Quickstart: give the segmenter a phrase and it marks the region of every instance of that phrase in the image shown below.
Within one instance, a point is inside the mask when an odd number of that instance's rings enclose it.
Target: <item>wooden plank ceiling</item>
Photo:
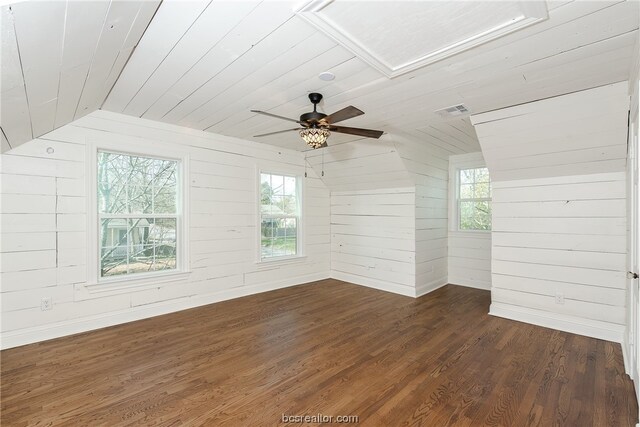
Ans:
[[[391,80],[294,13],[300,1],[193,1],[164,0],[122,72],[89,72],[84,90],[71,86],[78,81],[71,73],[84,73],[72,67],[88,63],[64,55],[67,43],[89,44],[90,36],[102,42],[105,26],[97,15],[93,24],[68,17],[78,27],[72,30],[85,37],[71,36],[71,28],[63,34],[61,22],[46,33],[60,35],[47,38],[53,53],[39,56],[22,52],[21,27],[17,6],[10,14],[5,7],[2,20],[14,17],[23,70],[25,82],[16,64],[9,90],[26,89],[27,96],[7,95],[13,110],[1,119],[9,144],[13,143],[5,122],[20,135],[37,135],[100,106],[114,79],[118,78],[102,107],[107,110],[299,150],[307,149],[295,132],[262,138],[252,138],[256,134],[289,128],[288,123],[249,112],[256,108],[292,118],[310,110],[307,94],[316,90],[326,96],[319,108],[327,114],[352,104],[367,114],[344,122],[345,126],[380,129],[390,133],[400,130],[428,138],[435,132],[440,138],[453,140],[452,152],[479,151],[477,140],[459,142],[455,136],[460,126],[469,126],[468,119],[446,120],[433,111],[463,102],[474,114],[615,82],[627,80],[638,22],[638,1],[548,1],[549,19]],[[99,66],[115,63],[113,52],[125,52],[136,44],[129,35],[117,48],[109,42],[110,53],[84,48]],[[149,19],[151,6],[118,2],[118,8],[141,9],[120,18],[130,27],[142,27],[143,16]],[[54,12],[62,17],[71,10],[62,2],[49,3],[47,25],[52,25]],[[89,16],[111,13],[112,7],[95,2],[83,7],[91,10]],[[329,138],[332,146],[359,138],[335,133]],[[5,72],[4,47],[16,44],[5,32],[3,20],[3,85]],[[337,79],[327,82],[317,78],[321,71],[333,72]],[[51,66],[60,70],[55,77],[39,77]],[[37,120],[36,126],[28,126],[27,108]],[[58,87],[65,90],[58,95],[48,86]],[[38,103],[32,107],[30,92]],[[29,80],[40,82],[30,89]],[[35,65],[27,68],[25,57]],[[55,62],[62,52],[62,63]]]
[[[160,0],[144,1],[88,1],[34,1],[13,3],[1,7],[1,86],[0,125],[2,129],[2,152],[17,146],[98,109],[104,101],[160,4]]]

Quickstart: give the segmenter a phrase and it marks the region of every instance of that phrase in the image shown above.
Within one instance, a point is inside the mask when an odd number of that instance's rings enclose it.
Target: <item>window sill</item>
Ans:
[[[456,236],[480,237],[485,237],[490,238],[491,236],[492,231],[490,230],[450,230],[448,234]]]
[[[90,294],[113,293],[118,293],[123,290],[141,290],[160,287],[159,285],[186,280],[190,276],[190,272],[180,271],[171,273],[146,275],[143,277],[113,279],[101,282],[84,285]]]
[[[299,255],[301,256],[281,257],[270,259],[257,261],[256,263],[258,270],[269,269],[274,269],[283,266],[294,264],[298,264],[306,261],[307,257],[304,255]]]

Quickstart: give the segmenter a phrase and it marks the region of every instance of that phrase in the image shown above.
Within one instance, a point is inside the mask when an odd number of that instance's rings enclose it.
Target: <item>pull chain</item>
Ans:
[[[324,149],[322,149],[322,165],[321,176],[324,177]]]

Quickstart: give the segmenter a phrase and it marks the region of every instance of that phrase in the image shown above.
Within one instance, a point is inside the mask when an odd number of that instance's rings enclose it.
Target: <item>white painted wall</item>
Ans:
[[[494,183],[493,203],[492,314],[518,312],[541,316],[554,315],[563,322],[572,322],[586,329],[581,332],[620,342],[625,321],[626,223],[626,192],[624,172],[501,182]],[[564,303],[558,304],[555,297],[559,294],[564,296]]]
[[[1,197],[1,264],[2,344],[4,348],[169,312],[231,298],[325,278],[330,276],[329,191],[310,168],[304,189],[304,236],[306,258],[287,264],[256,264],[257,226],[256,209],[258,168],[304,175],[304,157],[302,153],[103,111],[98,111],[15,149],[0,157]],[[161,156],[163,148],[187,152],[190,157],[190,251],[191,273],[187,280],[162,284],[150,289],[95,293],[88,293],[86,260],[87,244],[87,193],[85,143],[97,139],[128,143],[134,152],[137,143],[145,141],[154,144]],[[53,297],[53,310],[40,311],[41,297]],[[47,153],[47,147],[54,148],[54,153]]]
[[[491,233],[475,233],[453,232],[450,231],[448,237],[448,282],[452,284],[488,290],[491,290]]]
[[[331,191],[331,275],[335,278],[370,287],[409,296],[416,296],[415,243],[416,227],[415,214],[415,183],[405,166],[393,141],[384,136],[381,140],[363,139],[346,144],[331,145],[326,149],[306,152],[308,163]]]
[[[331,261],[332,277],[358,284],[409,296],[416,296],[415,289],[416,278],[415,269],[415,187],[331,192]]]
[[[424,133],[415,135],[397,133],[393,137],[401,156],[415,183],[415,288],[416,296],[421,296],[446,284],[447,280],[447,201],[448,159],[449,151],[436,144],[447,146],[446,142],[432,135]]]
[[[492,178],[493,194],[492,271],[492,314],[618,342],[622,342],[625,320],[626,212],[625,164],[628,97],[624,83],[611,85],[492,112],[472,117]],[[556,295],[564,298],[564,302],[556,302]]]

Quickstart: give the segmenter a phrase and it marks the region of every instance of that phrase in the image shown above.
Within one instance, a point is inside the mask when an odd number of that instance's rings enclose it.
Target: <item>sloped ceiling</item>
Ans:
[[[295,13],[307,2],[293,1],[163,1],[138,44],[136,36],[142,34],[155,8],[149,2],[89,2],[50,2],[25,37],[32,47],[46,53],[39,56],[22,52],[18,6],[3,9],[3,19],[15,26],[22,64],[22,73],[10,56],[5,59],[5,39],[10,47],[12,40],[3,23],[3,107],[0,122],[10,144],[44,132],[97,108],[298,150],[307,150],[295,132],[257,139],[252,135],[289,128],[288,123],[249,112],[254,108],[293,118],[311,109],[307,96],[312,90],[325,94],[319,110],[329,113],[353,104],[367,113],[343,123],[348,126],[407,132],[420,136],[419,131],[450,121],[433,111],[463,102],[475,114],[628,79],[635,34],[638,30],[638,1],[548,1],[548,19],[390,79],[350,46],[345,46]],[[65,20],[83,28],[62,32],[62,17],[85,4],[87,18]],[[114,30],[127,27],[126,33],[100,50],[104,36],[114,31],[108,23],[115,12],[121,13]],[[66,45],[84,44],[93,37],[100,42],[80,50],[87,53],[65,61]],[[367,19],[367,1],[356,2],[347,9],[354,18]],[[440,29],[437,46],[455,43],[457,35]],[[451,2],[429,2],[430,10],[447,16]],[[333,147],[359,138],[334,133],[329,140]],[[379,29],[388,37],[398,37],[396,45],[402,45],[402,34],[391,27]],[[316,77],[325,70],[335,74],[335,80],[327,82]],[[487,14],[504,2],[483,2]],[[427,17],[420,15],[420,25],[430,27]],[[137,45],[121,72],[128,51]],[[375,38],[369,34],[372,45],[369,50],[376,51]],[[5,74],[15,77],[6,85]],[[402,11],[402,2],[392,2]],[[24,95],[14,98],[21,88]],[[52,90],[59,85],[61,92]]]
[[[1,78],[0,125],[2,129],[2,151],[15,147],[98,109],[106,98],[159,5],[161,0],[143,1],[27,1],[1,6]]]
[[[629,100],[627,82],[621,82],[587,90],[472,116],[482,150],[493,181],[503,181],[625,171],[626,164]]]

